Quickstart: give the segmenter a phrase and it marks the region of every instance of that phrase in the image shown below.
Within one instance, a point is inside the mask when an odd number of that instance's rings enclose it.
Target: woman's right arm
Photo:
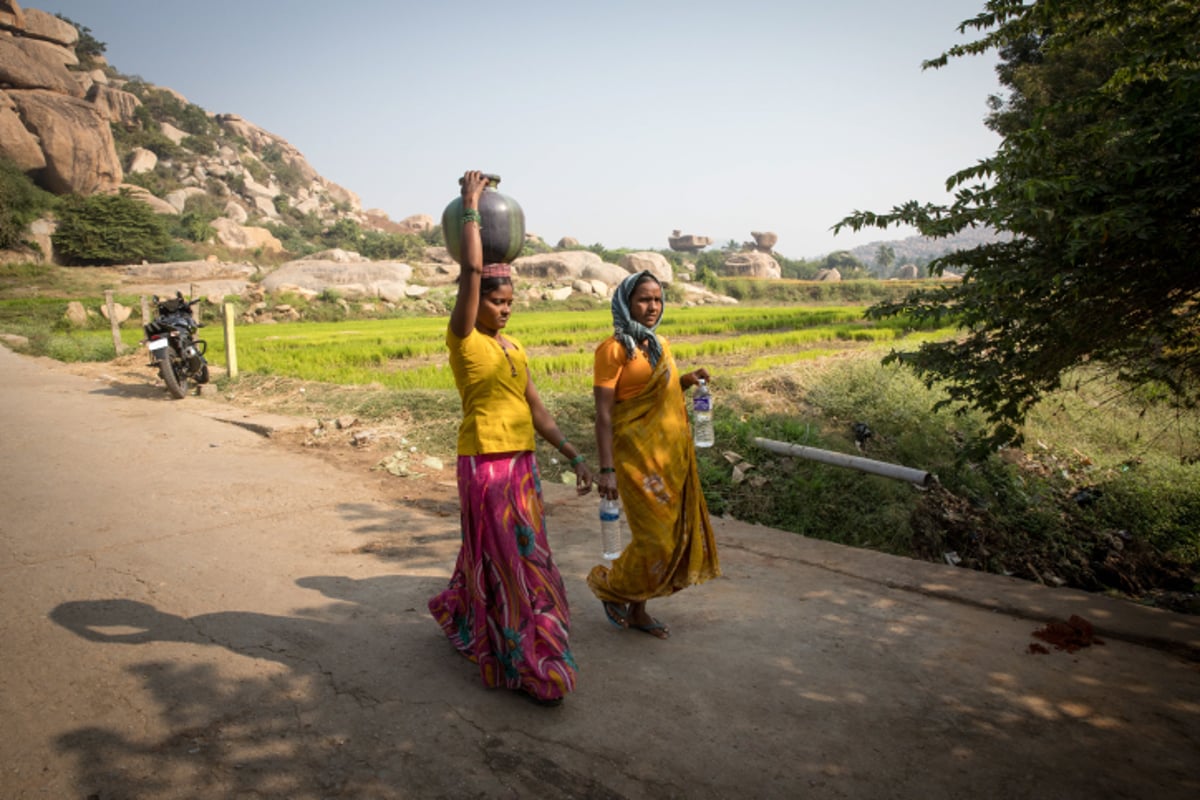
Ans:
[[[463,338],[469,335],[475,324],[480,300],[480,286],[483,263],[481,232],[478,220],[463,221],[460,251],[462,261],[456,302],[451,314],[450,329],[456,337]],[[488,183],[479,170],[465,172],[462,183],[462,202],[464,213],[471,211],[478,213],[479,198]]]
[[[595,418],[595,432],[597,445],[599,469],[597,484],[599,493],[603,498],[617,499],[617,490],[613,444],[612,412],[615,400],[615,389],[607,386],[594,386],[594,395],[596,411]]]

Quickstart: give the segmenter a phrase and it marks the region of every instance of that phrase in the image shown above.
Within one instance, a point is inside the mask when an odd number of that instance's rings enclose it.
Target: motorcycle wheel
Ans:
[[[178,374],[173,365],[169,352],[165,350],[159,353],[159,370],[169,392],[175,399],[183,399],[186,395],[188,387],[186,375]]]
[[[194,378],[197,384],[205,384],[209,382],[210,378],[208,365],[205,362]]]

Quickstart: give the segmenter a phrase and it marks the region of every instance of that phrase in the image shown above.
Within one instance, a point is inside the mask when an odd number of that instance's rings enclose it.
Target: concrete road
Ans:
[[[1200,625],[1197,620],[1098,596],[845,548],[728,520],[716,524],[725,577],[652,606],[674,633],[669,641],[610,627],[583,582],[599,548],[593,498],[578,499],[567,487],[547,486],[550,536],[573,603],[572,644],[581,668],[579,688],[560,709],[542,709],[508,692],[484,690],[470,665],[453,652],[424,608],[449,574],[458,540],[456,516],[423,513],[396,500],[382,480],[288,451],[246,427],[280,424],[195,398],[171,402],[162,391],[92,382],[0,348],[0,798],[771,798],[1188,798],[1200,797]],[[1035,629],[1074,614],[1090,620],[1105,643],[1073,652],[1029,653]]]

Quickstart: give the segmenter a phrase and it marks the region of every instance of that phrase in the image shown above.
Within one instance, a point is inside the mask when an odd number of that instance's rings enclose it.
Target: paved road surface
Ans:
[[[669,642],[609,627],[583,583],[598,546],[593,497],[579,501],[567,487],[547,486],[551,537],[573,605],[573,646],[581,667],[579,690],[560,709],[541,709],[505,691],[487,691],[441,636],[424,605],[447,577],[457,544],[457,518],[422,513],[390,497],[378,481],[284,449],[236,422],[275,425],[196,398],[174,403],[160,390],[96,383],[0,348],[0,798],[713,798],[1200,798],[1200,626],[1196,620],[1101,597],[844,548],[754,526],[717,521],[725,577],[655,605],[674,633]],[[1074,652],[1028,653],[1034,629],[1073,613],[1094,622],[1105,644]]]

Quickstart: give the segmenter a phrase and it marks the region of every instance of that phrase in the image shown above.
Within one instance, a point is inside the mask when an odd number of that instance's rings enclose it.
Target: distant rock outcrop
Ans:
[[[405,299],[408,282],[412,275],[412,266],[399,262],[362,260],[360,255],[357,260],[344,255],[325,253],[285,263],[265,278],[261,286],[268,291],[275,292],[295,291],[301,294],[318,294],[330,289],[349,299],[381,299],[392,303]]]
[[[706,247],[712,244],[712,239],[704,236],[688,235],[683,234],[676,228],[668,238],[668,242],[670,249],[679,252],[697,253],[701,251]]]
[[[663,285],[671,284],[673,277],[673,272],[670,262],[660,253],[649,251],[624,254],[618,264],[630,274],[649,270]]]
[[[781,266],[768,254],[755,251],[743,251],[729,255],[723,263],[723,274],[727,277],[741,277],[771,279],[779,279],[782,275]]]
[[[754,249],[760,252],[768,253],[772,253],[775,245],[778,241],[778,237],[776,233],[772,232],[762,232],[752,231],[751,236],[755,239]]]
[[[590,268],[597,267],[605,263],[598,255],[589,251],[564,251],[558,252],[537,254],[516,259],[512,263],[514,274],[519,277],[529,279],[564,279],[573,280],[585,277],[584,273]]]

